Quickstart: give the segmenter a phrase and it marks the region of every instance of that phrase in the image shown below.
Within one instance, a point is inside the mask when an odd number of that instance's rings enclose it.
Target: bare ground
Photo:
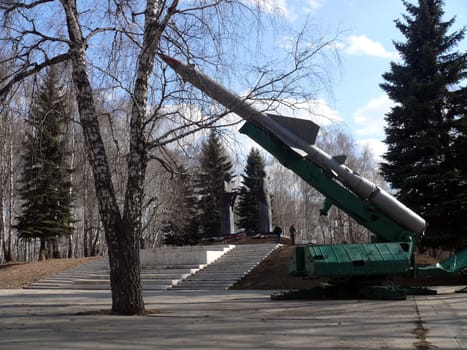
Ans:
[[[234,289],[262,289],[269,290],[300,289],[309,289],[319,285],[319,284],[328,280],[323,278],[315,279],[296,277],[288,275],[288,267],[289,259],[293,251],[293,247],[289,245],[283,245],[275,251],[258,266],[234,286]],[[388,282],[404,286],[425,286],[458,285],[467,285],[467,275],[458,276],[451,276],[414,279],[396,276],[392,279],[388,280]],[[417,258],[417,264],[422,265],[436,264],[437,260],[425,255],[419,255]]]
[[[259,265],[245,277],[235,285],[233,289],[255,289],[270,290],[293,289],[302,289],[311,288],[319,284],[323,280],[311,279],[304,279],[300,277],[296,277],[288,275],[288,269],[289,257],[291,256],[293,247],[285,244],[277,249],[271,254]]]
[[[70,269],[99,258],[100,257],[90,257],[92,258],[69,259],[55,259],[26,263],[21,262],[15,263],[0,264],[0,289],[12,289],[21,288],[48,276]]]

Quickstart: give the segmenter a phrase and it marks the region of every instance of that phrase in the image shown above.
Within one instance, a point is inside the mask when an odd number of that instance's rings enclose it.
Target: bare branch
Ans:
[[[18,73],[3,86],[0,90],[0,100],[5,98],[14,85],[20,82],[26,78],[41,71],[43,69],[52,65],[60,63],[70,59],[70,53],[66,53],[61,55],[56,56],[41,63],[37,63],[31,68],[27,70],[24,70]]]
[[[13,2],[6,0],[0,0],[0,10],[4,10],[6,15],[8,15],[12,12],[19,9],[31,9],[39,5],[50,2],[52,2],[55,0],[37,0],[30,3],[23,3]]]
[[[138,46],[140,46],[140,44],[134,39],[132,35],[136,35],[138,33],[132,33],[126,29],[114,27],[108,27],[106,28],[97,28],[91,31],[84,39],[85,42],[89,42],[89,40],[99,33],[112,32],[118,32],[123,34],[129,38],[132,42]]]

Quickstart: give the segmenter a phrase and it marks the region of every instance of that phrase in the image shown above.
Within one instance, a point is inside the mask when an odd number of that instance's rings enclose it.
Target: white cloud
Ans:
[[[366,106],[358,108],[353,114],[353,121],[359,127],[356,131],[356,136],[382,136],[384,132],[385,121],[384,118],[394,104],[394,102],[385,94],[369,100]]]
[[[327,104],[326,100],[320,99],[309,101],[298,104],[299,109],[294,113],[298,117],[305,117],[306,114],[308,117],[315,122],[320,125],[329,125],[329,124],[342,122],[343,120],[339,115],[337,111]]]
[[[310,100],[300,100],[302,101],[287,99],[283,99],[281,104],[272,103],[272,109],[275,111],[270,113],[279,114],[285,116],[310,120],[321,126],[329,125],[329,124],[342,122],[343,120],[335,109],[328,105],[326,101],[322,99]],[[256,106],[260,109],[261,109],[261,106]]]
[[[304,8],[304,12],[307,13],[312,13],[322,6],[322,4],[321,0],[307,0]]]
[[[366,139],[361,139],[357,140],[357,143],[363,147],[368,147],[368,148],[375,157],[376,162],[381,163],[385,161],[382,157],[382,156],[387,150],[387,145],[380,140],[373,138],[368,138]]]
[[[363,107],[357,109],[353,114],[353,120],[357,127],[355,134],[357,138],[357,142],[368,147],[376,157],[378,162],[383,162],[382,155],[387,151],[387,145],[382,142],[383,137],[384,139],[385,116],[395,104],[386,94],[372,99]]]
[[[293,49],[294,45],[296,42],[296,38],[295,38],[291,36],[282,36],[277,42],[277,47],[287,50],[289,50]]]
[[[275,14],[288,19],[292,20],[296,17],[291,10],[287,5],[287,0],[242,0],[249,6],[253,6],[257,7],[266,12],[271,14]]]
[[[348,37],[347,44],[344,45],[344,50],[347,54],[357,56],[371,56],[391,59],[396,61],[399,57],[399,54],[396,52],[391,52],[386,50],[381,43],[372,40],[365,35],[353,35]]]

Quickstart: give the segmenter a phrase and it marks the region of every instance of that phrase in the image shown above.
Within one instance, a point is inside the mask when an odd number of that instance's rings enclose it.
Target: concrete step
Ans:
[[[145,250],[143,254],[145,258],[146,265],[142,265],[141,272],[142,285],[144,290],[161,290],[169,288],[200,269],[206,266],[206,261],[210,262],[234,247],[230,245],[220,245],[218,246],[204,246],[176,248],[161,248],[154,250]],[[110,289],[109,265],[108,258],[102,258],[43,279],[23,288],[28,289],[82,289],[93,290]],[[156,263],[151,263],[151,258],[154,258]],[[198,258],[200,263],[195,263]]]
[[[238,245],[211,264],[200,270],[196,273],[187,277],[171,288],[174,290],[224,290],[229,288],[251,271],[255,267],[279,245],[273,244],[256,244],[252,245]]]
[[[225,252],[214,261],[207,264],[195,264],[187,263],[177,264],[173,263],[143,266],[141,270],[142,285],[144,290],[187,289],[193,290],[226,289],[233,285],[255,267],[261,260],[275,249],[277,245],[269,244],[258,244],[256,245],[245,245],[229,246],[228,250],[224,246],[216,248],[209,247],[204,249],[223,251]],[[43,279],[23,288],[28,289],[67,289],[106,290],[110,289],[108,258],[103,258]],[[175,252],[179,257],[187,249],[178,251],[175,247],[168,250]],[[200,252],[190,250],[190,260]],[[152,252],[146,254],[146,262],[151,256]],[[169,261],[175,260],[169,256]]]

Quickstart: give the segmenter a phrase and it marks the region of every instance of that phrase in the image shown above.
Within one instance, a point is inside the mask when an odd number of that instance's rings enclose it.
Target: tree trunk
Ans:
[[[59,248],[59,239],[60,239],[57,235],[56,237],[49,239],[46,240],[47,254],[47,259],[53,258],[54,259],[59,259],[61,258]]]
[[[83,251],[84,257],[88,257],[90,256],[88,238],[88,232],[90,232],[90,230],[88,227],[88,221],[86,213],[86,210],[84,210],[83,227]],[[85,201],[84,203],[85,207],[87,205]]]
[[[73,258],[73,246],[72,239],[73,235],[69,235],[67,238],[68,244],[67,254],[67,258],[69,259]]]
[[[41,237],[40,240],[39,257],[39,261],[42,261],[47,259],[47,251],[46,242],[45,238]]]
[[[73,190],[74,176],[75,160],[76,146],[75,129],[74,125],[76,121],[74,117],[77,114],[73,113],[73,117],[72,121],[68,123],[67,127],[71,127],[71,143],[70,147],[71,151],[70,158],[70,169],[73,169],[70,173],[70,178],[69,180],[70,182],[69,193],[71,199],[74,200],[73,194],[74,196]],[[66,256],[70,259],[73,255],[73,248],[72,239],[73,233],[67,237],[67,242],[68,244]],[[69,223],[70,227],[72,226],[72,223]],[[72,231],[74,232],[77,230],[75,229]],[[71,105],[70,101],[67,102]]]
[[[99,127],[93,94],[88,74],[85,51],[86,46],[78,21],[79,17],[75,0],[60,0],[65,10],[70,43],[70,51],[72,58],[73,82],[77,91],[77,99],[81,123],[83,130],[88,158],[93,171],[95,186],[99,207],[99,211],[104,228],[107,243],[109,251],[110,276],[112,295],[112,313],[130,315],[144,313],[144,303],[140,276],[139,249],[138,245],[139,237],[135,237],[134,227],[139,226],[131,221],[134,217],[130,215],[126,216],[129,220],[122,220],[111,178],[111,173]],[[129,201],[134,202],[134,198]]]
[[[4,212],[3,197],[4,193],[3,188],[3,186],[0,182],[0,253],[4,253],[0,255],[0,264],[1,262],[2,264],[5,253],[4,248],[5,242],[4,237],[5,239],[4,224]]]
[[[46,251],[47,251],[46,255],[46,259],[53,257],[53,244],[52,240],[46,240]]]
[[[109,245],[109,254],[110,262],[112,294],[112,312],[127,315],[140,314],[144,314],[143,291],[141,286],[140,273],[140,269],[139,246],[138,241],[134,237],[134,233],[132,228],[133,224],[122,224],[116,230],[117,239],[112,243],[112,249]],[[137,308],[128,302],[133,301],[142,303]]]
[[[90,252],[91,256],[98,256],[99,254],[100,253],[98,247],[97,249],[97,244],[99,240],[100,232],[100,228],[99,221],[97,224],[96,233],[94,237],[94,239],[90,240],[92,242],[88,243],[91,245]],[[91,236],[90,236],[92,239],[92,231],[89,232],[91,232]]]
[[[60,259],[61,257],[60,251],[59,248],[59,241],[60,237],[58,236],[56,236],[54,240],[53,238],[52,245],[52,257],[55,259]]]
[[[13,156],[14,152],[13,143],[11,142],[10,144],[8,158],[8,186],[9,190],[8,199],[8,204],[9,208],[8,213],[8,238],[6,242],[6,248],[4,245],[5,259],[8,263],[9,262],[15,261],[15,256],[13,252],[12,243],[12,238],[13,234],[12,232],[14,209],[14,181]],[[5,234],[7,233],[5,229]]]

